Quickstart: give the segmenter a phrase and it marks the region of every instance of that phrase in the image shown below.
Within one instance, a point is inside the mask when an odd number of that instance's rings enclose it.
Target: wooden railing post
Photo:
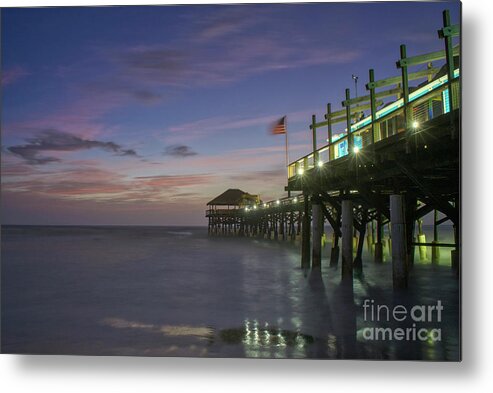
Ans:
[[[348,154],[352,154],[353,152],[353,144],[351,132],[351,105],[349,104],[350,96],[350,90],[348,87],[345,92],[347,104],[346,102],[346,115],[347,133],[348,153]]]
[[[452,135],[452,139],[454,139],[458,136],[455,128],[453,114],[453,110],[457,109],[454,104],[455,101],[454,92],[452,88],[452,84],[454,80],[454,58],[453,49],[452,38],[454,34],[458,34],[456,26],[452,26],[450,22],[450,15],[449,10],[443,10],[443,29],[438,31],[439,38],[443,38],[445,43],[445,53],[446,65],[448,80],[447,87],[448,85],[448,93],[450,114],[450,118]]]
[[[410,125],[409,114],[410,116],[410,111],[408,110],[409,96],[408,70],[407,64],[402,66],[401,65],[402,88],[402,94],[404,109],[404,113],[405,125],[407,131]],[[401,60],[407,57],[406,49],[406,45],[400,45],[400,56]]]
[[[447,29],[451,27],[449,10],[443,10],[443,28],[441,31],[442,38],[443,38],[445,43],[446,65],[448,80],[449,99],[450,111],[453,111],[454,107],[453,102],[454,102],[452,94],[452,84],[454,77],[454,60],[453,55],[452,34]]]
[[[330,162],[333,158],[332,149],[332,118],[331,103],[327,103],[327,112],[325,116],[327,120],[327,125],[328,137],[327,142],[329,147],[328,150],[328,154],[329,160]]]
[[[316,123],[316,116],[314,113],[312,116],[312,127],[311,125],[312,130],[312,134],[313,152],[313,164],[315,168],[317,165],[317,153],[316,155],[317,147],[317,142]]]
[[[375,82],[374,74],[374,70],[370,68],[369,72],[370,96],[371,122],[372,120],[371,126],[372,140],[372,144],[376,143],[376,134],[375,130],[376,126],[376,108],[375,89],[373,86],[374,80]]]

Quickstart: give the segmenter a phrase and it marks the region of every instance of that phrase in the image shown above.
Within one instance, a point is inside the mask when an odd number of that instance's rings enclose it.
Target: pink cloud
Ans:
[[[12,84],[30,74],[24,67],[18,66],[9,69],[3,70],[2,69],[2,73],[1,80],[2,86],[7,86]]]
[[[158,187],[163,188],[167,187],[172,188],[193,186],[210,182],[214,178],[212,175],[204,174],[199,174],[195,175],[176,175],[148,176],[144,176],[136,177],[135,179],[142,182],[143,185],[153,187]]]
[[[12,164],[7,173],[2,173],[3,190],[21,193],[26,192],[45,197],[53,197],[59,199],[82,200],[90,200],[94,202],[100,202],[111,201],[115,203],[131,203],[137,201],[143,201],[149,203],[165,203],[169,196],[182,193],[184,201],[189,196],[194,196],[200,187],[210,183],[214,180],[214,176],[205,174],[179,175],[138,176],[134,177],[128,176],[117,171],[103,169],[89,165],[81,168],[60,169],[55,172],[43,172],[29,173],[25,165],[19,163],[18,167]],[[19,177],[21,173],[27,175]],[[192,191],[182,191],[188,189]]]

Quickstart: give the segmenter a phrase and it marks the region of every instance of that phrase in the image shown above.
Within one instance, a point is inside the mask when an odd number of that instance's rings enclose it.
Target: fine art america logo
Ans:
[[[363,317],[365,325],[371,324],[376,326],[367,326],[362,330],[363,339],[371,341],[375,340],[382,341],[394,340],[401,341],[424,341],[431,340],[434,342],[441,341],[441,329],[437,325],[441,323],[443,307],[440,299],[434,305],[415,305],[411,307],[402,305],[389,306],[375,303],[374,299],[365,299],[363,303]]]

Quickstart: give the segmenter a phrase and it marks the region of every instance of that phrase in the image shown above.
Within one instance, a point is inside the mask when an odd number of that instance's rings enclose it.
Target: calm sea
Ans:
[[[362,274],[356,275],[352,287],[340,285],[340,269],[328,267],[329,244],[325,248],[321,273],[300,270],[299,245],[286,242],[245,238],[208,238],[206,228],[172,227],[111,227],[3,226],[1,238],[2,288],[2,353],[166,356],[305,358],[347,358],[457,360],[459,356],[459,282],[450,269],[450,249],[441,248],[441,260],[439,266],[430,264],[431,249],[420,263],[418,253],[410,278],[410,289],[398,295],[392,292],[391,266],[386,248],[386,263],[374,264],[366,246]],[[363,318],[363,299],[370,299],[381,305],[431,305],[440,300],[444,307],[441,321],[426,327],[441,329],[441,340],[391,340],[369,341],[363,337],[364,328],[373,325]],[[442,241],[451,241],[451,231],[444,229]],[[431,240],[430,228],[425,228],[427,239]]]

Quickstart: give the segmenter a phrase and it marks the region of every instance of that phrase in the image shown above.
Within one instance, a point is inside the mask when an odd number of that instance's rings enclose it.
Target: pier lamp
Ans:
[[[318,161],[317,165],[318,163],[318,167],[321,167],[319,168],[323,167],[324,163],[323,161]]]
[[[412,125],[413,129],[417,129],[419,127],[419,123],[417,121],[413,121]]]
[[[297,203],[298,202],[298,198],[296,196],[293,200],[294,203]]]
[[[253,208],[255,211],[257,209],[257,205],[254,205]]]
[[[265,208],[267,208],[268,204],[267,206],[267,203],[264,203],[263,206]]]
[[[245,211],[248,212],[249,210],[248,206],[247,208],[246,206]]]
[[[280,205],[280,200],[277,200],[276,203],[278,205]]]
[[[358,146],[354,146],[353,150],[354,154],[355,152],[356,154],[360,152],[360,148]]]
[[[299,176],[300,175],[303,175],[304,171],[303,168],[299,168],[297,172]]]

